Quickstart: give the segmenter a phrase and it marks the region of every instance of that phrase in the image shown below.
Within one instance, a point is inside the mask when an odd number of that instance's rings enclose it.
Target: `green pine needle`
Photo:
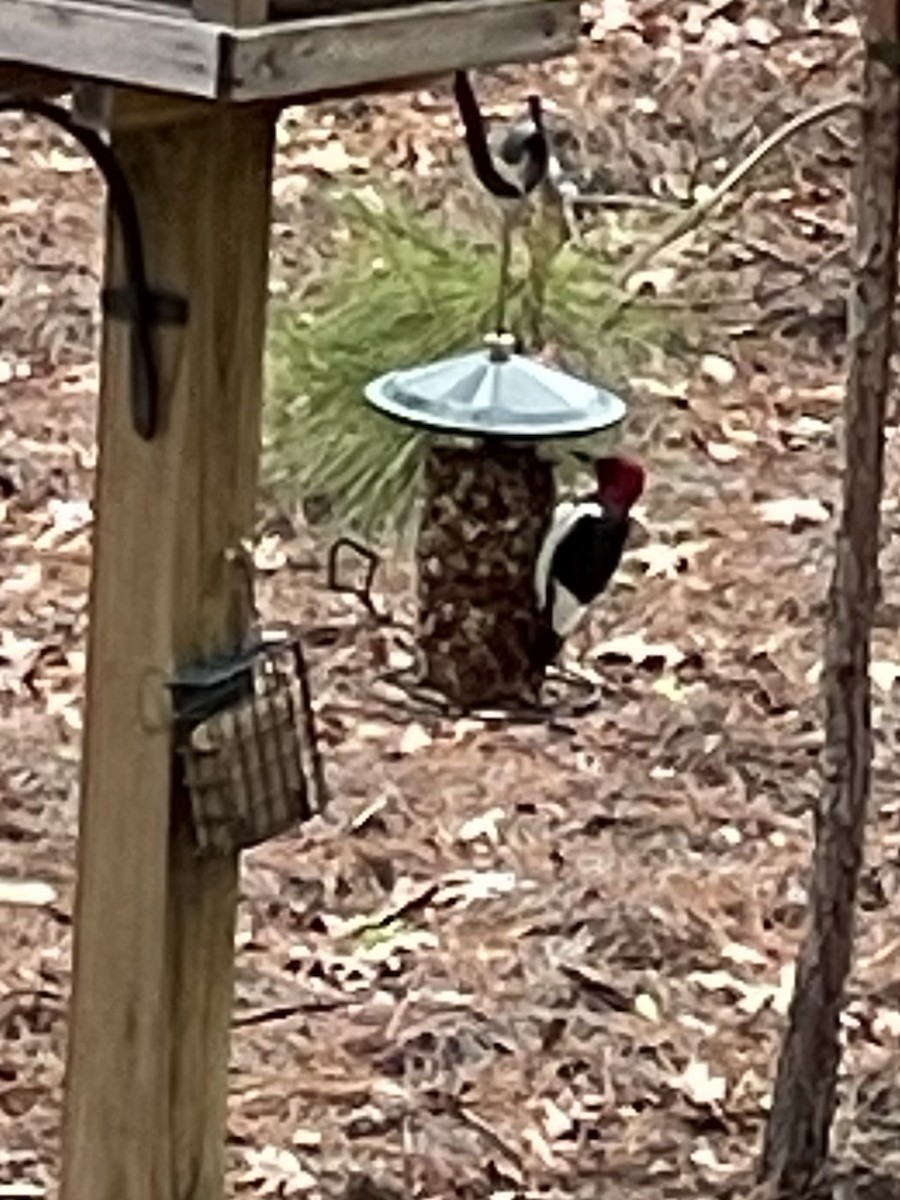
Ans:
[[[327,497],[341,526],[365,536],[399,536],[410,529],[415,512],[422,464],[430,435],[382,417],[363,400],[364,386],[373,378],[392,369],[408,367],[476,348],[491,327],[495,305],[499,256],[495,243],[478,243],[395,199],[374,204],[353,198],[338,207],[347,232],[340,259],[300,302],[282,304],[275,313],[269,344],[270,392],[265,421],[265,472],[269,483],[292,500],[315,494]],[[610,287],[596,261],[567,247],[554,256],[543,289],[543,335],[561,350],[566,365],[620,391],[628,369],[665,337],[654,318],[638,305],[631,306],[599,346],[593,327]],[[510,328],[523,329],[529,312],[528,275],[514,255],[507,311]],[[591,445],[610,445],[609,434]],[[555,456],[564,459],[570,443]]]

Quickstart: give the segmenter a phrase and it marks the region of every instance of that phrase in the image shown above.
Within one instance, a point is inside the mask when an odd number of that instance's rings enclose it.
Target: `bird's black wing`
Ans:
[[[552,579],[561,585],[582,604],[589,604],[606,588],[619,564],[627,542],[631,523],[630,519],[608,514],[588,513],[577,520],[557,548],[553,557],[550,574]]]

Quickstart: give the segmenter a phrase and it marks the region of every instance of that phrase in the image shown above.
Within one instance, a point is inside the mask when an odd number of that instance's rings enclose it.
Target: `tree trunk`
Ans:
[[[494,703],[533,703],[537,698],[544,671],[534,665],[533,654],[541,626],[534,590],[534,570],[539,548],[553,511],[554,487],[552,468],[531,449],[489,442],[475,450],[432,447],[425,466],[425,500],[417,547],[419,620],[418,643],[424,664],[424,682],[464,708]]]
[[[798,960],[797,980],[763,1150],[763,1173],[782,1190],[799,1193],[825,1165],[836,1099],[840,1013],[851,963],[855,901],[863,851],[865,816],[870,789],[872,752],[869,671],[871,623],[878,590],[878,536],[883,467],[884,418],[889,379],[897,253],[897,196],[900,155],[900,79],[878,59],[896,47],[900,20],[899,0],[870,0],[866,30],[868,50],[859,172],[856,277],[849,308],[850,370],[846,403],[846,462],[843,484],[843,508],[830,591],[824,674],[825,724],[824,766],[810,894],[810,923]]]

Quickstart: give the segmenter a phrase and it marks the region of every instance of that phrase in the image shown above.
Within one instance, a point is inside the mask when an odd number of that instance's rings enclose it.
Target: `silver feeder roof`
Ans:
[[[486,349],[407,369],[389,372],[370,382],[365,389],[366,400],[384,414],[407,423],[457,435],[506,437],[513,439],[585,436],[621,422],[627,411],[622,398],[570,374],[513,353],[514,339],[506,333],[486,338]]]

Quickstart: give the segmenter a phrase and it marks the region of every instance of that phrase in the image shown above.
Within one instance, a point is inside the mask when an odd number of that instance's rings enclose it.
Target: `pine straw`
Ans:
[[[270,344],[270,389],[266,428],[266,476],[276,491],[287,499],[320,494],[329,497],[339,522],[363,534],[407,531],[415,509],[428,435],[384,418],[363,402],[364,385],[379,374],[477,348],[495,320],[499,247],[485,233],[480,240],[444,220],[421,214],[409,200],[375,194],[371,188],[336,202],[333,217],[338,249],[329,270],[302,294],[277,306]],[[663,323],[645,304],[634,304],[601,340],[596,335],[596,317],[608,292],[612,265],[567,247],[546,270],[546,297],[540,303],[545,336],[560,364],[624,390],[628,371],[636,371],[684,325],[684,316],[667,315]],[[507,315],[509,327],[525,335],[535,317],[537,281],[521,236],[514,259]],[[548,446],[567,478],[573,472],[572,450],[608,446],[608,435]]]
[[[831,534],[824,525],[790,533],[762,522],[754,501],[799,493],[834,499],[834,452],[818,444],[770,458],[795,413],[835,409],[813,386],[775,419],[748,403],[759,443],[728,476],[733,487],[716,497],[680,450],[653,445],[652,544],[685,545],[687,572],[649,579],[635,556],[583,645],[605,679],[604,709],[568,730],[487,730],[461,722],[426,722],[424,745],[410,752],[407,727],[376,699],[373,668],[396,646],[396,635],[359,627],[341,600],[272,594],[272,601],[332,625],[337,643],[319,657],[316,682],[337,798],[327,826],[254,853],[248,883],[253,943],[241,962],[242,1013],[264,1021],[239,1031],[231,1124],[279,1147],[289,1144],[298,1126],[322,1134],[320,1148],[295,1152],[329,1196],[343,1192],[348,1164],[405,1194],[482,1196],[494,1192],[593,1197],[754,1195],[754,1166],[804,912],[803,891],[818,782],[820,611]],[[878,694],[878,810],[863,901],[858,968],[847,1014],[847,1046],[836,1144],[841,1172],[866,1176],[898,1170],[895,1118],[897,900],[900,878],[891,860],[900,838],[892,795],[900,774],[887,749],[900,717],[897,695]],[[605,638],[625,632],[686,656],[675,668],[595,657]],[[234,1154],[237,1189],[259,1188],[261,1168]],[[900,581],[900,556],[888,561],[888,588]],[[887,631],[875,657],[895,654]],[[766,477],[752,503],[747,481],[761,478]],[[694,422],[682,417],[675,428],[685,438]]]
[[[844,293],[844,274],[820,276],[804,219],[817,213],[832,243],[846,237],[846,148],[821,136],[814,156],[793,146],[791,170],[741,198],[729,235],[755,235],[752,254],[724,238],[704,264],[705,294],[730,302],[811,269],[806,283],[777,295],[797,334],[734,344],[741,379],[722,392],[689,378],[692,413],[648,408],[662,435],[651,448],[650,532],[669,548],[707,540],[675,578],[644,578],[635,559],[592,629],[587,648],[622,630],[702,655],[673,672],[603,663],[609,696],[602,712],[569,734],[431,727],[432,746],[401,755],[404,732],[373,704],[369,682],[394,645],[384,633],[359,629],[356,609],[323,593],[316,549],[303,540],[266,588],[266,608],[315,629],[316,686],[337,795],[333,823],[250,855],[244,882],[238,1020],[269,1018],[236,1032],[230,1118],[231,1193],[351,1197],[522,1193],[606,1199],[748,1197],[781,1016],[740,1010],[740,997],[777,997],[802,924],[819,717],[815,679],[831,531],[823,525],[792,533],[760,524],[755,499],[835,496],[840,371],[819,341],[825,300]],[[3,626],[52,648],[31,690],[5,697],[0,729],[1,871],[57,884],[61,909],[5,910],[0,1017],[4,1081],[0,1089],[0,1184],[55,1191],[73,871],[78,736],[60,717],[80,695],[85,567],[47,556],[40,588],[6,593]],[[690,39],[674,76],[667,41],[642,40],[627,30],[584,47],[576,63],[501,75],[494,95],[513,104],[532,82],[585,130],[586,156],[622,192],[666,185],[740,126],[768,122],[834,88],[834,71],[810,73],[804,62],[842,55],[852,38],[811,36],[801,49],[789,26],[783,45],[744,45],[708,77],[709,45]],[[841,1170],[897,1175],[898,1049],[898,691],[876,691],[876,785],[835,1146]],[[15,352],[36,364],[36,378],[7,387],[0,425],[3,453],[27,491],[9,507],[4,565],[19,582],[35,563],[37,538],[52,526],[47,495],[88,496],[90,478],[72,478],[81,426],[73,424],[71,376],[39,374],[55,353],[55,321],[17,321],[4,306]],[[33,297],[55,251],[51,317],[88,288],[94,312],[97,280],[79,278],[69,253],[99,210],[96,190],[60,225],[60,200],[72,201],[73,177],[41,174],[21,149],[5,168],[16,196],[40,192],[40,217],[9,213],[5,263]],[[368,124],[333,106],[347,148],[405,164],[412,149],[433,148],[440,164],[431,191],[444,191],[453,137],[436,138],[435,109],[390,99],[368,103]],[[893,438],[886,509],[884,593],[895,604],[900,585],[899,456]],[[446,872],[512,872],[515,890],[451,905]],[[682,1073],[693,1057],[726,1081],[725,1099],[690,1100]],[[687,29],[687,4],[637,0],[670,39]],[[729,443],[724,421],[753,424],[761,440],[724,464],[711,451]],[[888,617],[877,637],[876,659],[895,660],[897,619]],[[799,21],[801,6],[750,3],[752,15]],[[300,112],[308,145],[320,144],[323,109]],[[827,436],[790,432],[800,415],[826,421]],[[740,314],[759,334],[764,301]],[[78,397],[80,420],[89,429],[94,397]],[[650,90],[661,102],[643,117],[636,101]],[[579,1124],[571,1140],[549,1100]],[[353,1173],[380,1179],[382,1190],[349,1184]],[[402,569],[387,589],[401,614]]]

